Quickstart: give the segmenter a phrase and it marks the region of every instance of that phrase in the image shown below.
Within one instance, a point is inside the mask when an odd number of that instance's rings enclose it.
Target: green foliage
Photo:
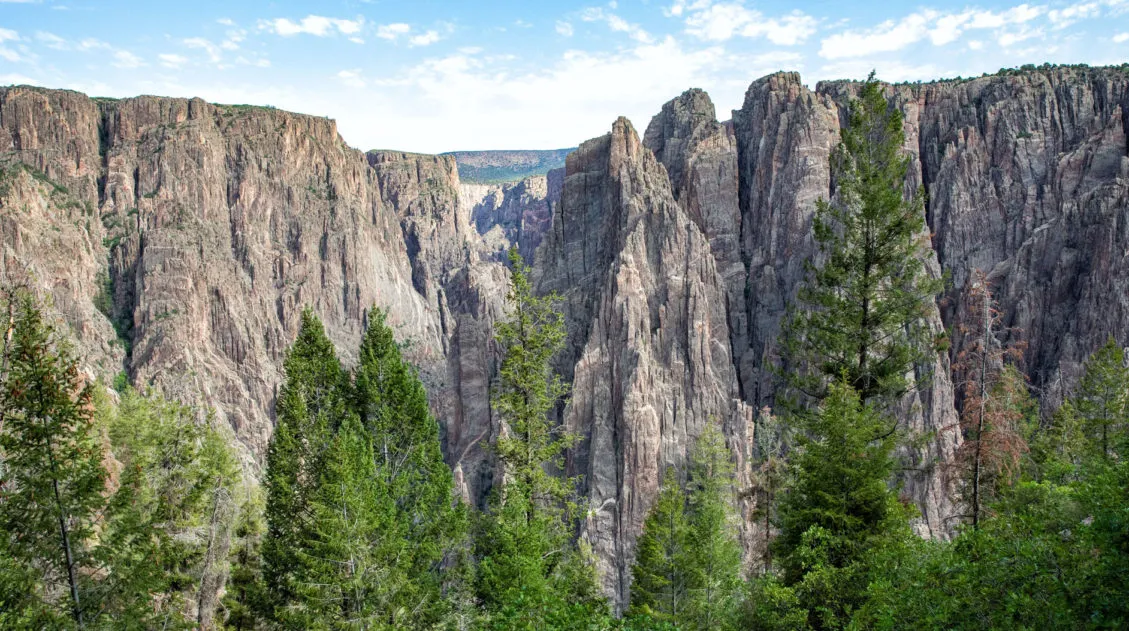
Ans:
[[[1002,487],[979,529],[963,531],[954,542],[932,542],[907,539],[877,551],[870,563],[872,569],[867,604],[855,614],[854,628],[895,629],[907,628],[976,629],[1124,628],[1129,621],[1129,606],[1123,596],[1129,592],[1129,501],[1129,468],[1121,458],[1107,458],[1102,445],[1124,440],[1124,420],[1090,424],[1088,433],[1075,406],[1090,396],[1091,410],[1106,410],[1101,393],[1117,393],[1118,379],[1108,375],[1120,365],[1109,344],[1087,362],[1087,372],[1074,397],[1056,413],[1050,426],[1036,430],[1017,485]],[[1090,418],[1114,419],[1097,413]],[[1103,424],[1114,431],[1102,434]]]
[[[6,306],[8,326],[0,381],[0,531],[3,535],[0,587],[0,619],[6,628],[80,627],[97,616],[99,604],[94,595],[96,585],[86,570],[99,566],[98,550],[94,543],[98,517],[107,504],[103,492],[107,475],[101,464],[102,451],[93,411],[93,387],[81,379],[77,362],[49,324],[45,322],[34,300],[24,293],[8,294]]]
[[[1124,439],[1126,425],[1129,421],[1129,370],[1126,366],[1124,350],[1112,338],[1087,361],[1085,372],[1071,403],[1081,422],[1081,428],[1090,443],[1092,450],[1108,461],[1129,455],[1128,445]]]
[[[690,526],[685,512],[686,496],[673,469],[666,469],[659,495],[644,524],[643,531],[637,541],[635,563],[632,570],[631,599],[627,617],[647,618],[653,621],[677,622],[685,615],[688,583]]]
[[[772,576],[755,577],[749,581],[749,588],[741,609],[741,622],[744,628],[762,631],[801,631],[810,628],[808,624],[808,611],[801,603],[794,589],[782,585],[776,577]]]
[[[387,502],[377,476],[371,441],[355,416],[349,416],[335,435],[326,453],[319,481],[312,498],[312,531],[299,550],[303,570],[298,580],[299,599],[283,618],[292,625],[299,623],[306,628],[344,628],[352,624],[365,628],[402,628],[411,611],[388,611],[377,595],[383,586],[384,570],[380,561],[385,551],[373,546],[383,528],[394,525],[391,504]],[[383,624],[390,617],[391,625]]]
[[[441,453],[438,422],[431,415],[426,393],[416,371],[405,362],[383,312],[376,310],[372,315],[359,355],[352,396],[353,406],[373,444],[378,491],[376,497],[388,498],[389,519],[374,540],[384,575],[378,601],[384,610],[410,612],[412,624],[422,626],[435,623],[443,614],[442,581],[439,570],[452,561],[465,542],[468,527],[465,507],[455,499],[453,477]],[[389,621],[404,627],[407,623],[402,617]]]
[[[717,425],[709,424],[698,438],[692,454],[688,490],[682,490],[672,469],[667,471],[656,503],[649,514],[638,542],[633,577],[630,608],[626,616],[634,625],[666,624],[682,629],[735,629],[741,589],[741,549],[736,537],[737,525],[734,507],[734,469],[723,437]]]
[[[218,560],[209,557],[210,539],[225,525],[219,522],[230,518],[232,485],[238,476],[233,459],[222,436],[208,424],[196,421],[192,409],[126,388],[116,409],[101,405],[116,459],[121,463],[120,485],[112,500],[101,537],[102,544],[110,553],[118,580],[111,586],[120,611],[111,606],[105,609],[119,619],[145,619],[141,612],[153,609],[156,616],[167,616],[184,610],[190,599],[208,598],[206,581]],[[152,602],[152,594],[165,594]]]
[[[736,537],[737,525],[735,510],[734,467],[719,426],[710,422],[697,439],[691,460],[688,502],[689,507],[688,550],[685,566],[687,570],[687,601],[686,614],[681,620],[682,629],[729,629],[734,627],[741,586],[742,551]]]
[[[439,429],[415,370],[404,361],[381,311],[374,313],[359,351],[359,363],[353,379],[342,369],[318,319],[307,310],[297,340],[286,359],[286,381],[279,394],[278,425],[268,453],[265,515],[267,530],[262,545],[262,572],[268,601],[260,617],[289,628],[341,628],[356,624],[371,628],[432,628],[443,623],[451,607],[444,597],[445,575],[459,556],[466,534],[466,511],[454,496],[452,476],[439,449]],[[253,619],[256,598],[253,563],[245,561],[248,588],[244,618]]]
[[[508,253],[512,265],[512,287],[506,301],[512,310],[509,318],[496,323],[496,339],[504,354],[492,398],[493,405],[500,419],[506,423],[510,431],[496,440],[495,451],[512,481],[506,484],[505,496],[520,492],[527,496],[529,510],[564,502],[573,492],[573,481],[555,476],[547,468],[563,469],[563,454],[578,438],[553,426],[549,415],[567,391],[567,387],[553,369],[550,361],[564,346],[565,336],[562,315],[553,308],[559,299],[556,295],[539,297],[534,294],[528,271],[515,247]]]
[[[209,616],[222,560],[211,554],[214,544],[225,535],[222,507],[236,474],[229,450],[219,434],[184,407],[124,388],[116,408],[78,373],[77,363],[27,295],[10,296],[11,339],[2,356],[5,370],[0,381],[0,552],[0,626],[7,628],[191,628]],[[202,611],[194,621],[187,615],[194,607]]]
[[[280,390],[276,408],[277,424],[268,452],[265,483],[266,503],[264,514],[268,530],[262,546],[263,574],[270,598],[276,607],[287,608],[298,594],[297,582],[302,570],[301,550],[304,542],[310,537],[313,515],[311,500],[321,473],[322,460],[337,425],[345,415],[344,374],[332,344],[325,335],[322,323],[307,309],[302,315],[298,336],[284,363],[286,379]]]
[[[239,519],[234,532],[234,540],[231,549],[231,571],[222,605],[225,612],[224,628],[239,631],[250,631],[257,628],[269,607],[262,574],[261,545],[264,531],[262,498],[257,488],[249,489],[246,498],[239,510]]]
[[[875,439],[888,422],[868,404],[863,404],[854,389],[844,381],[833,383],[817,414],[806,417],[799,443],[799,454],[792,463],[792,481],[779,508],[780,533],[774,542],[784,585],[792,589],[801,606],[809,612],[808,622],[815,629],[842,628],[849,620],[852,611],[864,603],[868,577],[866,561],[876,550],[908,532],[907,514],[887,485],[893,471],[893,438]]]
[[[877,397],[889,402],[907,389],[906,374],[917,364],[931,364],[934,341],[922,321],[942,287],[942,280],[930,279],[922,261],[927,248],[922,191],[906,201],[905,192],[909,158],[901,153],[904,138],[902,114],[888,104],[873,74],[864,85],[859,98],[851,103],[848,124],[842,129],[841,140],[833,155],[832,164],[838,186],[838,197],[832,201],[818,200],[813,228],[823,264],[809,265],[807,281],[798,294],[802,307],[794,312],[785,333],[784,344],[794,372],[788,374],[791,385],[802,393],[822,399],[827,382],[844,378],[865,403]]]
[[[514,247],[509,253],[513,266],[509,317],[496,325],[496,337],[504,354],[493,396],[494,408],[510,432],[496,439],[495,450],[504,469],[504,481],[496,491],[488,512],[480,519],[474,548],[479,559],[477,593],[491,617],[492,628],[589,628],[607,621],[607,606],[599,595],[595,574],[587,555],[572,543],[576,509],[574,496],[576,480],[552,475],[550,471],[563,469],[563,451],[577,439],[553,426],[549,415],[567,389],[549,363],[565,342],[561,316],[553,308],[555,296],[535,297],[520,255]]]

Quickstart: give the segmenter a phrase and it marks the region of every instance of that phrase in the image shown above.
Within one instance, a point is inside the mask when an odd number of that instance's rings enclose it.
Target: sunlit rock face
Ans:
[[[382,308],[425,382],[442,429],[444,451],[466,499],[481,504],[497,473],[486,447],[501,428],[490,410],[490,384],[497,366],[492,323],[503,314],[508,275],[503,252],[514,244],[533,265],[538,289],[560,293],[570,339],[557,366],[573,386],[559,419],[583,440],[568,456],[567,472],[581,476],[588,509],[579,534],[592,544],[607,593],[621,606],[627,600],[635,542],[666,466],[682,467],[696,436],[708,422],[721,425],[738,466],[738,486],[746,491],[759,409],[774,404],[780,323],[816,250],[810,227],[816,199],[835,195],[829,160],[857,83],[834,82],[806,88],[796,73],[778,73],[753,82],[731,120],[720,122],[707,94],[692,89],[664,105],[641,137],[625,118],[569,155],[565,169],[504,184],[463,184],[453,157],[356,150],[344,144],[331,120],[273,110],[165,98],[93,99],[74,92],[18,87],[0,89],[0,274],[34,288],[72,336],[90,374],[110,379],[119,373],[213,412],[239,446],[247,471],[256,474],[268,443],[283,360],[305,306],[318,313],[345,361],[350,364],[372,308]],[[886,87],[891,104],[905,112],[906,152],[913,159],[907,193],[924,186],[931,245],[926,268],[951,280],[928,323],[938,332],[960,324],[962,290],[976,268],[990,275],[1010,337],[1026,346],[1022,365],[1043,400],[1053,406],[1077,377],[1082,360],[1110,336],[1129,345],[1129,141],[1129,78],[1119,69],[1051,68],[966,80]],[[941,464],[958,444],[951,358],[960,346],[915,371],[916,386],[899,407],[905,425],[929,440],[902,452],[901,494],[921,511],[914,525],[922,535],[947,536],[959,512]],[[754,506],[742,499],[742,537],[749,550],[762,534],[748,518]]]

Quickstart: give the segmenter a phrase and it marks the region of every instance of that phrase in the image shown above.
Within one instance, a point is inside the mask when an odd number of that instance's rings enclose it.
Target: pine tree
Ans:
[[[826,383],[844,377],[865,404],[877,398],[889,404],[909,388],[905,377],[915,365],[929,365],[934,352],[932,338],[922,322],[943,285],[941,280],[929,278],[923,262],[926,246],[922,191],[907,200],[905,194],[909,158],[901,154],[904,136],[901,112],[889,106],[872,72],[857,99],[851,102],[848,121],[831,161],[839,191],[836,200],[818,200],[813,228],[823,264],[808,266],[808,277],[798,296],[801,307],[794,312],[784,331],[784,345],[793,371],[788,375],[790,384],[801,393],[820,399],[826,394]]]
[[[1124,456],[1124,435],[1129,419],[1129,370],[1126,366],[1124,350],[1111,337],[1086,363],[1084,374],[1072,399],[1072,405],[1081,420],[1082,428],[1094,453],[1108,462],[1117,457]]]
[[[107,427],[113,453],[121,468],[118,491],[112,496],[99,538],[101,554],[115,570],[102,584],[104,612],[119,621],[130,620],[143,629],[146,617],[161,621],[161,626],[188,626],[188,611],[198,609],[194,627],[209,624],[222,566],[226,546],[233,512],[228,505],[233,483],[237,477],[234,460],[221,435],[207,422],[198,422],[192,409],[152,394],[142,395],[126,387],[116,408],[101,403],[97,408]]]
[[[0,385],[0,535],[4,540],[0,547],[0,578],[21,582],[0,588],[4,599],[2,621],[15,627],[83,627],[96,617],[99,602],[92,602],[90,570],[97,567],[92,548],[98,518],[105,505],[105,475],[100,437],[95,425],[92,385],[81,378],[76,361],[28,295],[9,295],[7,328]]]
[[[686,496],[674,470],[668,468],[664,474],[658,497],[644,524],[643,530],[637,542],[636,557],[632,570],[631,597],[627,617],[647,618],[653,622],[661,621],[673,623],[683,619],[687,605],[690,528],[685,511]]]
[[[889,436],[875,440],[887,421],[868,404],[864,405],[849,382],[833,382],[817,414],[806,417],[799,454],[792,463],[792,482],[779,508],[779,534],[774,543],[784,586],[792,588],[803,607],[809,611],[809,624],[816,629],[844,627],[851,612],[865,601],[866,559],[889,538],[903,535],[908,529],[905,512],[886,483],[894,472],[893,439]]]
[[[362,343],[354,382],[353,405],[373,443],[376,475],[380,483],[378,496],[389,501],[395,515],[375,541],[383,556],[378,561],[385,576],[375,597],[386,611],[412,611],[411,621],[395,620],[400,625],[411,624],[421,627],[433,624],[442,613],[442,577],[439,571],[453,559],[457,548],[463,545],[467,528],[465,510],[455,498],[451,471],[442,458],[438,424],[430,413],[426,393],[415,371],[405,362],[381,311],[375,309]]]
[[[276,406],[277,424],[267,455],[265,483],[266,494],[265,517],[267,532],[262,544],[263,574],[269,599],[281,611],[291,605],[297,594],[296,578],[301,572],[300,550],[310,535],[312,524],[311,498],[321,474],[322,459],[337,426],[345,416],[345,382],[342,368],[319,320],[308,308],[302,313],[299,333],[285,360],[285,381],[280,390]]]
[[[549,363],[565,342],[562,318],[553,308],[555,296],[535,297],[526,268],[515,248],[511,248],[512,287],[508,297],[510,316],[496,325],[496,338],[504,353],[493,398],[494,409],[509,431],[495,441],[495,450],[504,470],[504,478],[480,524],[475,543],[478,558],[478,595],[490,613],[492,628],[588,628],[592,621],[607,615],[606,605],[599,596],[593,569],[583,552],[571,542],[575,519],[575,479],[554,476],[551,470],[563,469],[563,452],[576,438],[551,424],[550,413],[567,390]]]
[[[231,569],[222,603],[226,616],[223,628],[237,631],[252,631],[259,628],[259,622],[268,608],[262,574],[261,545],[264,529],[262,500],[258,488],[246,489],[246,496],[240,505],[231,554]]]
[[[697,439],[691,458],[689,493],[689,529],[687,563],[687,610],[680,622],[683,629],[729,629],[734,627],[741,583],[742,550],[736,538],[736,517],[734,507],[734,466],[719,427],[711,422]]]
[[[388,604],[376,595],[388,575],[381,562],[387,551],[373,543],[381,540],[381,530],[395,526],[395,516],[378,477],[371,440],[355,416],[349,415],[335,435],[325,455],[318,485],[311,498],[312,525],[310,537],[298,551],[302,561],[302,571],[297,579],[301,608],[291,615],[291,620],[309,628],[404,628],[412,613],[409,609],[387,610]]]

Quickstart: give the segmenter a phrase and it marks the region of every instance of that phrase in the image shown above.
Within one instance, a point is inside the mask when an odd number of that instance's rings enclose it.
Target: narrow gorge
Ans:
[[[504,311],[509,274],[504,251],[514,244],[532,265],[537,289],[560,294],[569,339],[557,366],[572,388],[558,420],[583,438],[567,457],[568,473],[581,476],[587,507],[580,534],[593,546],[605,591],[617,604],[627,601],[635,544],[666,466],[683,464],[693,440],[707,423],[720,423],[744,485],[757,458],[757,422],[779,387],[779,328],[816,250],[811,225],[816,200],[836,194],[830,159],[858,82],[824,82],[810,90],[796,73],[780,72],[753,81],[740,108],[721,121],[707,93],[691,89],[664,105],[644,129],[621,117],[606,135],[581,143],[561,169],[507,183],[462,183],[456,157],[359,150],[346,146],[332,120],[264,108],[167,98],[95,99],[76,92],[26,87],[0,88],[0,270],[6,282],[27,283],[67,327],[92,376],[111,381],[118,375],[211,411],[237,444],[245,473],[258,476],[270,435],[283,360],[305,306],[314,310],[348,363],[374,307],[386,310],[405,352],[421,373],[442,431],[443,452],[464,498],[481,504],[497,474],[488,446],[500,429],[489,404],[497,357],[492,324]],[[1053,408],[1079,377],[1082,361],[1110,337],[1129,346],[1129,74],[1124,67],[1047,66],[970,79],[884,86],[887,98],[904,113],[906,152],[912,159],[907,194],[924,189],[931,250],[926,266],[949,283],[928,321],[936,335],[960,326],[963,290],[976,269],[992,280],[1009,335],[1026,346],[1021,366],[1043,402]],[[959,511],[942,464],[959,444],[952,362],[959,344],[915,372],[915,388],[901,403],[902,419],[919,439],[902,451],[901,493],[921,511],[914,528],[923,536],[947,537]],[[742,533],[749,550],[758,536],[751,499],[744,499]]]

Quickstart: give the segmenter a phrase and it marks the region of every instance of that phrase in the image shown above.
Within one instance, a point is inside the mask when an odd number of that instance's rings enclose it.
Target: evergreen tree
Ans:
[[[261,546],[264,529],[262,499],[257,489],[246,489],[248,495],[240,507],[231,550],[231,572],[228,579],[222,605],[226,612],[224,628],[239,631],[252,631],[258,628],[261,619],[268,608],[262,574]]]
[[[1107,461],[1124,455],[1124,431],[1129,421],[1129,369],[1126,365],[1124,350],[1111,337],[1105,345],[1092,355],[1086,363],[1084,374],[1072,399],[1072,406],[1081,421],[1082,429],[1094,451]]]
[[[692,454],[689,497],[689,528],[687,564],[687,608],[680,622],[683,629],[729,629],[734,627],[741,583],[742,550],[736,538],[736,517],[734,509],[734,466],[719,427],[712,423],[707,425],[697,440]]]
[[[371,440],[356,418],[350,415],[335,435],[325,455],[318,485],[311,498],[312,530],[310,537],[298,552],[302,559],[302,571],[298,580],[301,608],[290,614],[290,620],[307,628],[405,628],[413,612],[406,608],[388,610],[390,604],[378,596],[388,571],[380,562],[387,551],[375,545],[383,528],[395,527],[395,516],[378,477]]]
[[[97,521],[106,504],[102,444],[95,424],[92,385],[84,382],[75,360],[28,295],[9,295],[7,328],[0,385],[0,538],[0,577],[6,584],[0,588],[0,618],[8,628],[82,627],[95,621],[99,604],[91,598],[92,578],[89,571],[97,567],[93,547]]]
[[[808,418],[803,428],[807,436],[800,436],[800,452],[792,464],[793,481],[779,508],[780,533],[774,542],[785,588],[792,588],[802,607],[809,612],[808,622],[815,629],[842,628],[849,620],[851,611],[864,604],[867,581],[867,559],[892,538],[896,539],[907,531],[906,514],[887,485],[893,471],[893,439],[889,436],[875,441],[886,421],[869,404],[864,405],[850,384],[843,381],[833,383],[817,414]]]
[[[100,554],[115,571],[100,584],[104,612],[122,624],[129,620],[139,628],[147,628],[146,619],[159,620],[162,627],[188,626],[189,601],[198,610],[194,626],[209,625],[224,554],[215,554],[216,547],[226,548],[229,524],[234,512],[229,505],[233,482],[237,475],[233,458],[221,435],[206,422],[198,422],[193,411],[185,406],[125,388],[116,409],[103,403],[98,405],[99,415],[105,418],[114,457],[121,465],[119,487],[110,502],[100,535]]]
[[[346,404],[344,375],[332,344],[325,335],[322,324],[309,309],[302,312],[299,333],[285,360],[285,380],[280,389],[276,408],[277,424],[267,455],[265,482],[266,502],[264,515],[268,531],[262,545],[263,574],[269,600],[281,611],[293,604],[297,594],[296,579],[302,571],[300,553],[312,526],[311,498],[321,477],[322,460],[336,427],[344,417]]]
[[[661,621],[671,623],[681,621],[686,614],[687,602],[688,573],[690,561],[689,540],[690,528],[685,511],[686,495],[673,469],[666,469],[658,497],[644,524],[643,530],[637,542],[636,557],[632,570],[631,598],[627,618],[646,618],[653,622]]]
[[[795,390],[822,399],[828,382],[844,378],[865,403],[877,398],[890,403],[907,390],[906,376],[916,364],[929,364],[935,350],[928,330],[922,323],[943,283],[929,277],[922,261],[927,250],[922,191],[908,200],[904,197],[909,158],[901,153],[904,138],[902,114],[888,104],[872,72],[857,99],[851,102],[848,121],[831,161],[838,190],[833,201],[818,200],[813,226],[822,264],[808,266],[808,277],[798,296],[801,305],[784,331],[784,346],[793,369],[788,378]]]
[[[535,297],[526,268],[515,248],[511,248],[512,287],[508,297],[510,316],[497,324],[496,337],[504,353],[493,398],[494,408],[509,431],[495,441],[495,449],[504,470],[504,479],[480,525],[475,544],[478,558],[478,595],[490,613],[492,628],[528,629],[538,628],[585,629],[607,616],[606,604],[598,594],[594,570],[583,551],[571,543],[575,519],[575,479],[552,475],[563,468],[563,451],[577,439],[551,424],[550,413],[567,390],[549,363],[565,342],[562,318],[553,308],[556,296]]]
[[[411,611],[411,620],[398,619],[396,624],[422,627],[434,624],[443,610],[441,570],[454,559],[458,548],[463,545],[467,528],[465,511],[454,495],[453,478],[440,450],[439,425],[430,413],[426,393],[415,371],[405,362],[381,311],[375,310],[361,346],[354,384],[353,405],[373,443],[379,490],[374,496],[390,503],[392,517],[374,540],[374,546],[382,552],[378,560],[384,577],[374,597],[386,611]]]

